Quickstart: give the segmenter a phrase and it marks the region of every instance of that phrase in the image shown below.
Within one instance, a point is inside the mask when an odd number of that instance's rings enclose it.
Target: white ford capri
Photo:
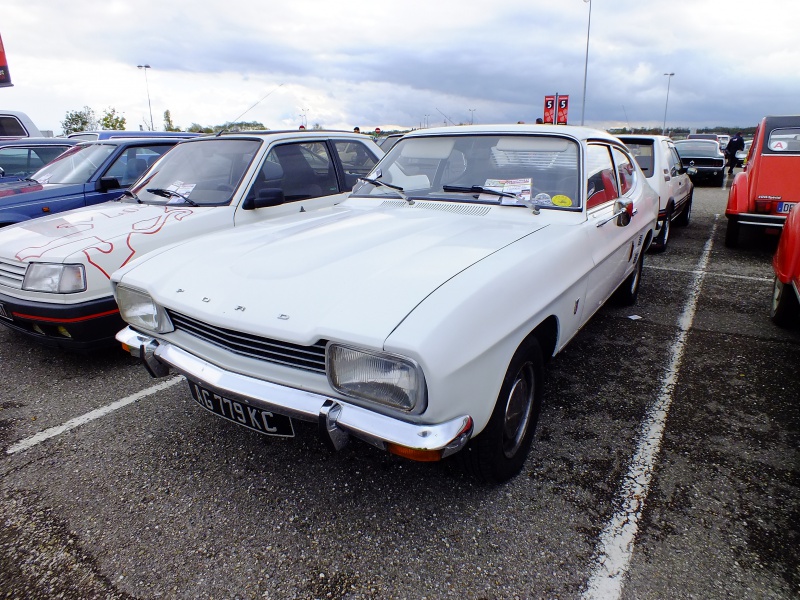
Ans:
[[[567,126],[505,125],[454,127],[414,131],[400,140],[342,203],[199,238],[137,259],[112,275],[116,299],[127,326],[116,338],[157,377],[175,371],[185,376],[196,403],[220,417],[266,435],[294,436],[294,419],[317,422],[323,439],[337,449],[354,437],[411,460],[432,461],[458,453],[468,470],[483,480],[502,482],[520,472],[529,451],[542,403],[544,361],[558,352],[612,295],[625,304],[636,302],[645,252],[654,237],[659,201],[627,148],[616,138],[598,130]]]

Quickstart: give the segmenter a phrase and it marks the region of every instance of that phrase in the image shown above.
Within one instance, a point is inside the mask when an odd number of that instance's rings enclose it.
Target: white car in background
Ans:
[[[143,257],[112,275],[121,314],[130,325],[116,337],[158,377],[172,369],[185,375],[195,401],[218,416],[265,435],[294,436],[293,419],[313,421],[329,445],[340,449],[351,436],[412,460],[433,461],[458,453],[468,470],[482,479],[501,483],[519,472],[527,457],[541,408],[545,360],[559,352],[612,294],[628,305],[637,299],[644,255],[652,239],[658,213],[658,200],[626,146],[608,133],[582,127],[530,125],[485,125],[427,129],[405,134],[342,204],[192,240]]]
[[[663,252],[667,247],[672,223],[679,226],[686,226],[690,223],[693,194],[693,184],[689,176],[689,170],[683,165],[673,142],[669,137],[658,135],[638,135],[632,134],[618,136],[630,149],[648,181],[659,197],[659,217],[658,232],[653,245],[654,250]]]
[[[223,229],[232,228],[291,213],[324,207],[343,201],[359,177],[367,174],[384,154],[368,137],[345,132],[308,131],[235,133],[198,137],[180,143],[146,170],[142,158],[127,161],[143,175],[117,200],[39,218],[0,228],[0,324],[47,345],[82,350],[116,344],[114,336],[124,325],[112,294],[110,275],[117,269],[144,254],[178,241]]]

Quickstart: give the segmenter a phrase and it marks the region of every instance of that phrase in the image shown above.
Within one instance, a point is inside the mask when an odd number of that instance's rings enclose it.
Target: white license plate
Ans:
[[[789,213],[790,209],[797,203],[790,202],[779,202],[777,206],[777,213]]]
[[[194,400],[204,408],[218,416],[265,435],[284,437],[294,437],[293,423],[289,417],[251,406],[245,403],[225,398],[204,388],[189,380],[189,386]]]

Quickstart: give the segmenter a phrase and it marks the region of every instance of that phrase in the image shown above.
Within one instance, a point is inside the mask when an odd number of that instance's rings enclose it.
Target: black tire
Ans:
[[[613,296],[614,302],[621,306],[630,306],[635,304],[638,298],[643,267],[644,254],[640,253],[635,269],[625,280],[615,292]]]
[[[773,322],[778,326],[786,328],[794,326],[800,319],[800,303],[792,287],[786,285],[776,277],[774,281],[772,301],[770,315]]]
[[[689,225],[691,220],[691,215],[693,196],[693,192],[690,192],[689,196],[684,205],[682,212],[678,215],[674,221],[674,224],[679,227],[685,227]]]
[[[666,250],[670,235],[672,212],[672,205],[670,205],[667,210],[665,218],[662,223],[661,228],[658,235],[651,246],[653,252],[660,253]]]
[[[725,246],[729,248],[735,248],[738,246],[740,230],[740,224],[736,221],[728,219],[725,238]]]
[[[543,389],[544,371],[542,354],[537,340],[532,337],[518,348],[511,360],[503,381],[493,412],[485,429],[471,441],[460,454],[464,468],[470,474],[480,480],[489,483],[503,483],[516,475],[521,471],[530,450],[541,409]]]

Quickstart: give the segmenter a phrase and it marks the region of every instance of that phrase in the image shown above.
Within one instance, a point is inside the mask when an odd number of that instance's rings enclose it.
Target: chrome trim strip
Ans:
[[[224,370],[171,344],[137,332],[127,327],[116,335],[116,339],[130,347],[132,355],[138,356],[142,349],[160,362],[168,365],[187,378],[225,397],[239,399],[252,405],[306,421],[319,422],[322,416],[329,431],[338,429],[382,448],[388,443],[424,450],[447,450],[448,455],[464,446],[471,436],[471,430],[464,434],[472,419],[466,415],[441,423],[431,425],[410,423],[332,398],[320,394],[287,387]],[[341,448],[342,440],[337,436],[333,445]]]

